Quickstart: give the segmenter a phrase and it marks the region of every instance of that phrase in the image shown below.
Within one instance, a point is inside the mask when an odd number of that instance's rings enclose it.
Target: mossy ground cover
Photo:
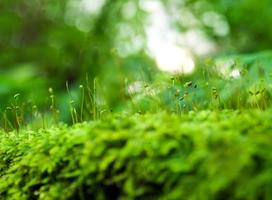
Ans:
[[[231,110],[215,111],[193,111],[180,115],[163,112],[152,114],[135,114],[130,116],[122,115],[116,115],[104,119],[86,123],[76,124],[70,127],[64,125],[36,131],[25,129],[7,133],[3,131],[0,135],[1,144],[0,149],[0,199],[12,199],[16,200],[33,199],[157,199],[256,199],[272,199],[272,175],[271,171],[272,157],[272,110],[265,111],[255,110],[235,111]]]

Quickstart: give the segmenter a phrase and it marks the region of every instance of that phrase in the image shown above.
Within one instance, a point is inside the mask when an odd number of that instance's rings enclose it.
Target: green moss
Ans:
[[[0,139],[0,199],[133,199],[271,199],[272,175],[271,171],[272,157],[272,111],[230,111],[214,112],[210,111],[192,112],[180,116],[166,113],[125,116],[117,116],[100,121],[75,125],[71,128],[66,126],[33,132],[28,130],[7,133],[1,132]]]

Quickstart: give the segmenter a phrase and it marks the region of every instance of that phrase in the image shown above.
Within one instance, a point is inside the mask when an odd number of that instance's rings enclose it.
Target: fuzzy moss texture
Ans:
[[[27,199],[55,200],[68,199],[174,199],[194,200],[201,199],[207,200],[220,199],[253,199],[272,199],[272,172],[271,168],[272,160],[272,111],[249,110],[245,111],[229,111],[225,110],[220,112],[216,111],[208,111],[190,112],[181,116],[165,113],[125,116],[117,116],[93,122],[78,124],[71,127],[64,126],[38,131],[22,130],[18,132],[0,133],[0,199],[22,200]]]

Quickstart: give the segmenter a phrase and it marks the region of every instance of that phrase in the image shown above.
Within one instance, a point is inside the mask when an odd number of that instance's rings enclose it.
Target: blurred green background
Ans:
[[[67,112],[67,94],[65,84],[68,80],[70,89],[75,99],[80,95],[79,84],[86,84],[86,75],[91,80],[98,77],[100,90],[104,95],[107,105],[117,110],[127,98],[125,90],[128,85],[135,84],[140,80],[148,83],[154,81],[161,70],[168,71],[168,63],[170,71],[191,71],[194,66],[198,67],[199,62],[209,56],[222,57],[266,51],[266,55],[271,56],[269,52],[272,42],[272,8],[270,0],[237,0],[233,1],[225,0],[108,0],[1,0],[0,5],[0,87],[1,109],[3,110],[11,103],[14,94],[20,93],[20,100],[40,106],[48,105],[49,97],[48,88],[52,87],[57,97],[57,104],[64,111],[63,118]],[[199,73],[196,69],[194,73]]]

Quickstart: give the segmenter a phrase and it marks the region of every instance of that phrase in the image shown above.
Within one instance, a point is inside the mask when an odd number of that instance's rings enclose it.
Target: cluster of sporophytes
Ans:
[[[78,124],[71,127],[63,126],[38,131],[22,130],[19,135],[16,131],[10,133],[0,132],[1,143],[0,148],[0,199],[12,199],[17,200],[39,199],[43,200],[50,199],[145,199],[205,199],[209,200],[230,199],[263,199],[268,200],[272,198],[271,187],[272,139],[271,110],[263,111],[229,111],[225,110],[220,112],[216,111],[210,111],[190,112],[181,116],[164,112],[153,114],[126,116],[111,116],[99,121]]]
[[[151,83],[142,82],[142,90],[131,96],[134,112],[138,110],[141,112],[156,112],[160,110],[165,110],[180,114],[193,110],[204,110],[209,109],[213,110],[232,109],[257,109],[264,110],[270,107],[272,94],[272,84],[271,69],[262,69],[265,67],[258,65],[252,65],[250,68],[245,65],[233,65],[234,70],[238,73],[237,77],[233,77],[221,73],[217,70],[204,65],[204,67],[199,68],[197,72],[192,75],[185,76],[183,75],[177,75],[173,76],[161,75]]]
[[[43,105],[38,106],[30,100],[26,101],[22,98],[20,100],[20,93],[15,94],[12,102],[2,112],[1,124],[1,128],[6,132],[14,130],[20,131],[20,130],[25,128],[35,130],[42,128],[43,129],[49,128],[53,126],[57,126],[63,123],[72,124],[80,123],[89,120],[94,120],[99,119],[102,115],[104,111],[106,106],[104,102],[103,97],[97,89],[97,81],[98,80],[94,79],[92,84],[89,83],[88,76],[86,79],[86,83],[78,86],[78,88],[75,92],[70,90],[68,80],[66,83],[66,87],[67,95],[64,107],[68,107],[64,109],[64,114],[60,110],[61,105],[58,101],[58,95],[51,86],[48,90],[48,96],[45,97],[46,103]],[[69,110],[68,117],[63,115],[67,115],[65,110]],[[66,118],[62,119],[61,120],[61,115]]]
[[[20,98],[20,94],[15,94],[12,104],[4,109],[2,116],[2,127],[6,132],[15,129],[19,130],[23,127],[30,126],[35,129],[55,126],[63,122],[69,122],[72,124],[90,120],[96,120],[113,112],[124,113],[144,113],[149,112],[154,113],[164,111],[181,115],[190,111],[206,110],[239,109],[258,109],[263,110],[269,108],[271,104],[272,88],[272,71],[264,65],[256,64],[247,65],[235,61],[231,68],[237,73],[235,77],[220,71],[214,60],[209,60],[205,63],[199,66],[192,75],[167,75],[162,73],[158,73],[153,77],[152,81],[142,79],[126,81],[127,79],[121,80],[120,89],[123,93],[118,106],[109,104],[105,96],[107,90],[97,78],[90,80],[86,75],[86,81],[75,89],[71,91],[69,83],[66,81],[67,99],[66,106],[60,105],[66,107],[68,112],[64,112],[59,108],[58,95],[54,93],[54,88],[49,88],[47,100],[47,104],[48,109],[42,109],[30,101],[26,103]]]

